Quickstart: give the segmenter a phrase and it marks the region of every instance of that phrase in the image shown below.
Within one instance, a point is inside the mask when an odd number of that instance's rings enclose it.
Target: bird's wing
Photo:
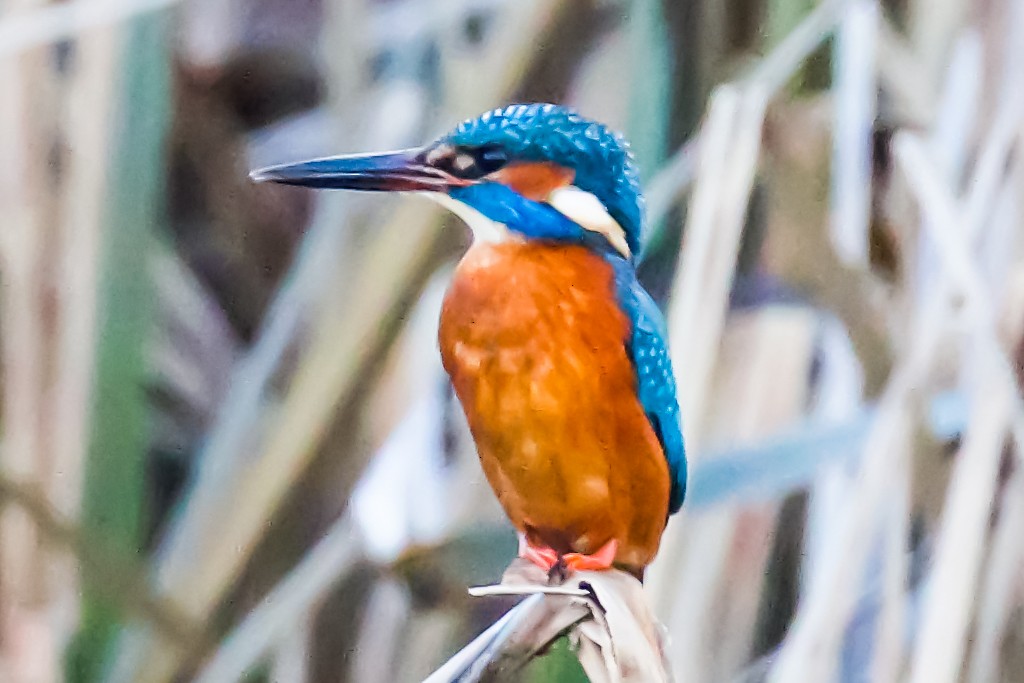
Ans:
[[[666,342],[665,322],[656,304],[636,278],[632,265],[624,260],[614,263],[620,304],[632,323],[632,332],[627,350],[635,367],[639,399],[659,439],[669,466],[671,488],[669,512],[673,514],[679,510],[684,500],[687,482],[687,465],[673,370]]]

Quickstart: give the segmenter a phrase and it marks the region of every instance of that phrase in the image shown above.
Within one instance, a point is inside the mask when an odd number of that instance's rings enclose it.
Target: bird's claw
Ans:
[[[550,579],[559,578],[563,580],[569,573],[584,571],[603,571],[611,568],[618,550],[618,541],[613,539],[604,544],[598,551],[592,554],[572,553],[561,555],[551,548],[534,546],[521,537],[520,539],[519,556],[535,564],[547,573]]]
[[[535,564],[546,572],[550,572],[558,563],[560,558],[557,552],[550,548],[533,546],[522,540],[520,544],[519,556]]]
[[[618,540],[611,539],[593,554],[587,555],[579,553],[569,553],[563,556],[562,560],[567,568],[572,571],[599,571],[611,569],[618,549]]]

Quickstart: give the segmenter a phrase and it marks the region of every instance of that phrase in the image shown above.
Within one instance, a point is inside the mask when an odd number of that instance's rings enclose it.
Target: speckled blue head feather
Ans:
[[[462,123],[440,141],[458,146],[500,145],[514,158],[526,161],[551,162],[570,168],[575,172],[574,185],[594,195],[624,230],[628,246],[634,254],[639,253],[644,210],[637,165],[624,137],[600,123],[584,118],[571,109],[551,104],[519,104],[491,111]]]

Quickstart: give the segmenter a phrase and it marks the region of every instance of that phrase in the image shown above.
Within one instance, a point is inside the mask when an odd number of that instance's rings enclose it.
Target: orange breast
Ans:
[[[459,266],[443,306],[440,330],[441,356],[467,416],[485,473],[512,522],[532,540],[563,552],[593,553],[613,537],[620,543],[616,563],[637,569],[648,564],[656,553],[667,516],[669,477],[661,446],[637,398],[635,374],[626,350],[630,324],[616,303],[612,269],[601,257],[580,246],[510,242],[474,244]]]

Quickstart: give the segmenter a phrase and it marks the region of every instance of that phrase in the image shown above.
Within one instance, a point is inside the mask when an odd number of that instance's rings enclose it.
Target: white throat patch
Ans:
[[[505,224],[492,220],[474,208],[443,193],[433,192],[425,192],[424,195],[452,212],[465,222],[473,232],[474,240],[493,243],[505,242],[515,238],[514,234]]]
[[[547,203],[568,218],[586,230],[602,234],[615,249],[628,259],[632,255],[625,237],[625,232],[618,222],[609,214],[601,202],[592,194],[571,185],[555,189],[548,197]],[[446,194],[437,192],[423,192],[424,195],[454,213],[466,223],[473,232],[474,240],[493,243],[504,242],[522,238],[505,224],[492,220],[471,206],[455,199]]]
[[[554,189],[546,201],[554,208],[571,220],[587,230],[604,235],[610,244],[627,259],[632,255],[625,237],[625,232],[621,226],[607,211],[602,203],[592,194],[572,185]]]

